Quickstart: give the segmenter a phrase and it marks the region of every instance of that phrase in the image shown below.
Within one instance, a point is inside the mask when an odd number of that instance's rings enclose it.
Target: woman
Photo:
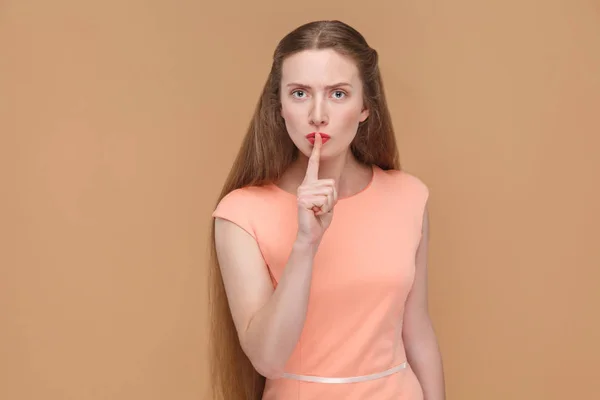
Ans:
[[[228,400],[253,399],[279,400],[300,399],[444,400],[444,388],[441,358],[427,308],[426,261],[428,231],[427,208],[428,189],[419,179],[400,170],[396,142],[380,76],[377,54],[357,31],[340,21],[319,21],[303,25],[284,37],[275,50],[272,68],[246,136],[214,211],[211,287],[212,321],[211,342],[214,397]]]

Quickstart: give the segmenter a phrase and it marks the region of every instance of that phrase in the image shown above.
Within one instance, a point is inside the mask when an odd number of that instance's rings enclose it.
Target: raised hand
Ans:
[[[322,140],[321,136],[317,132],[315,139],[313,150],[309,159],[305,177],[297,192],[298,218],[298,239],[313,244],[319,243],[324,233],[329,226],[332,220],[334,207],[337,202],[337,197],[336,182],[332,179],[319,179],[318,177]]]

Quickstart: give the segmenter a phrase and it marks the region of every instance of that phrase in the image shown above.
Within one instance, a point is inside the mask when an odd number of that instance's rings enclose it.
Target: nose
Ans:
[[[323,126],[327,125],[329,120],[328,113],[326,107],[325,101],[316,97],[315,98],[309,117],[309,123],[314,126],[318,127],[319,126]]]

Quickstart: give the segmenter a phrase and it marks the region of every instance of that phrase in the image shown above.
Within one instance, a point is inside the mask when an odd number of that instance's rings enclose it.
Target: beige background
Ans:
[[[387,1],[225,2],[6,0],[0,2],[0,149],[2,194],[0,212],[0,399],[58,399],[199,399],[207,397],[205,281],[210,212],[245,130],[269,68],[271,52],[279,39],[295,26],[314,19],[339,18],[358,28],[378,51],[405,169],[421,177],[431,188],[431,310],[444,356],[449,400],[590,399],[598,397],[600,274],[599,227],[600,2],[591,0]]]

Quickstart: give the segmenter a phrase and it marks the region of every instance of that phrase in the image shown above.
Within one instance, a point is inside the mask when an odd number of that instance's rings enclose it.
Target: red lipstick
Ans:
[[[312,132],[307,135],[306,136],[306,137],[311,144],[314,145],[315,140],[316,132]],[[330,136],[324,133],[319,133],[322,139],[322,144],[325,144],[330,138]]]

